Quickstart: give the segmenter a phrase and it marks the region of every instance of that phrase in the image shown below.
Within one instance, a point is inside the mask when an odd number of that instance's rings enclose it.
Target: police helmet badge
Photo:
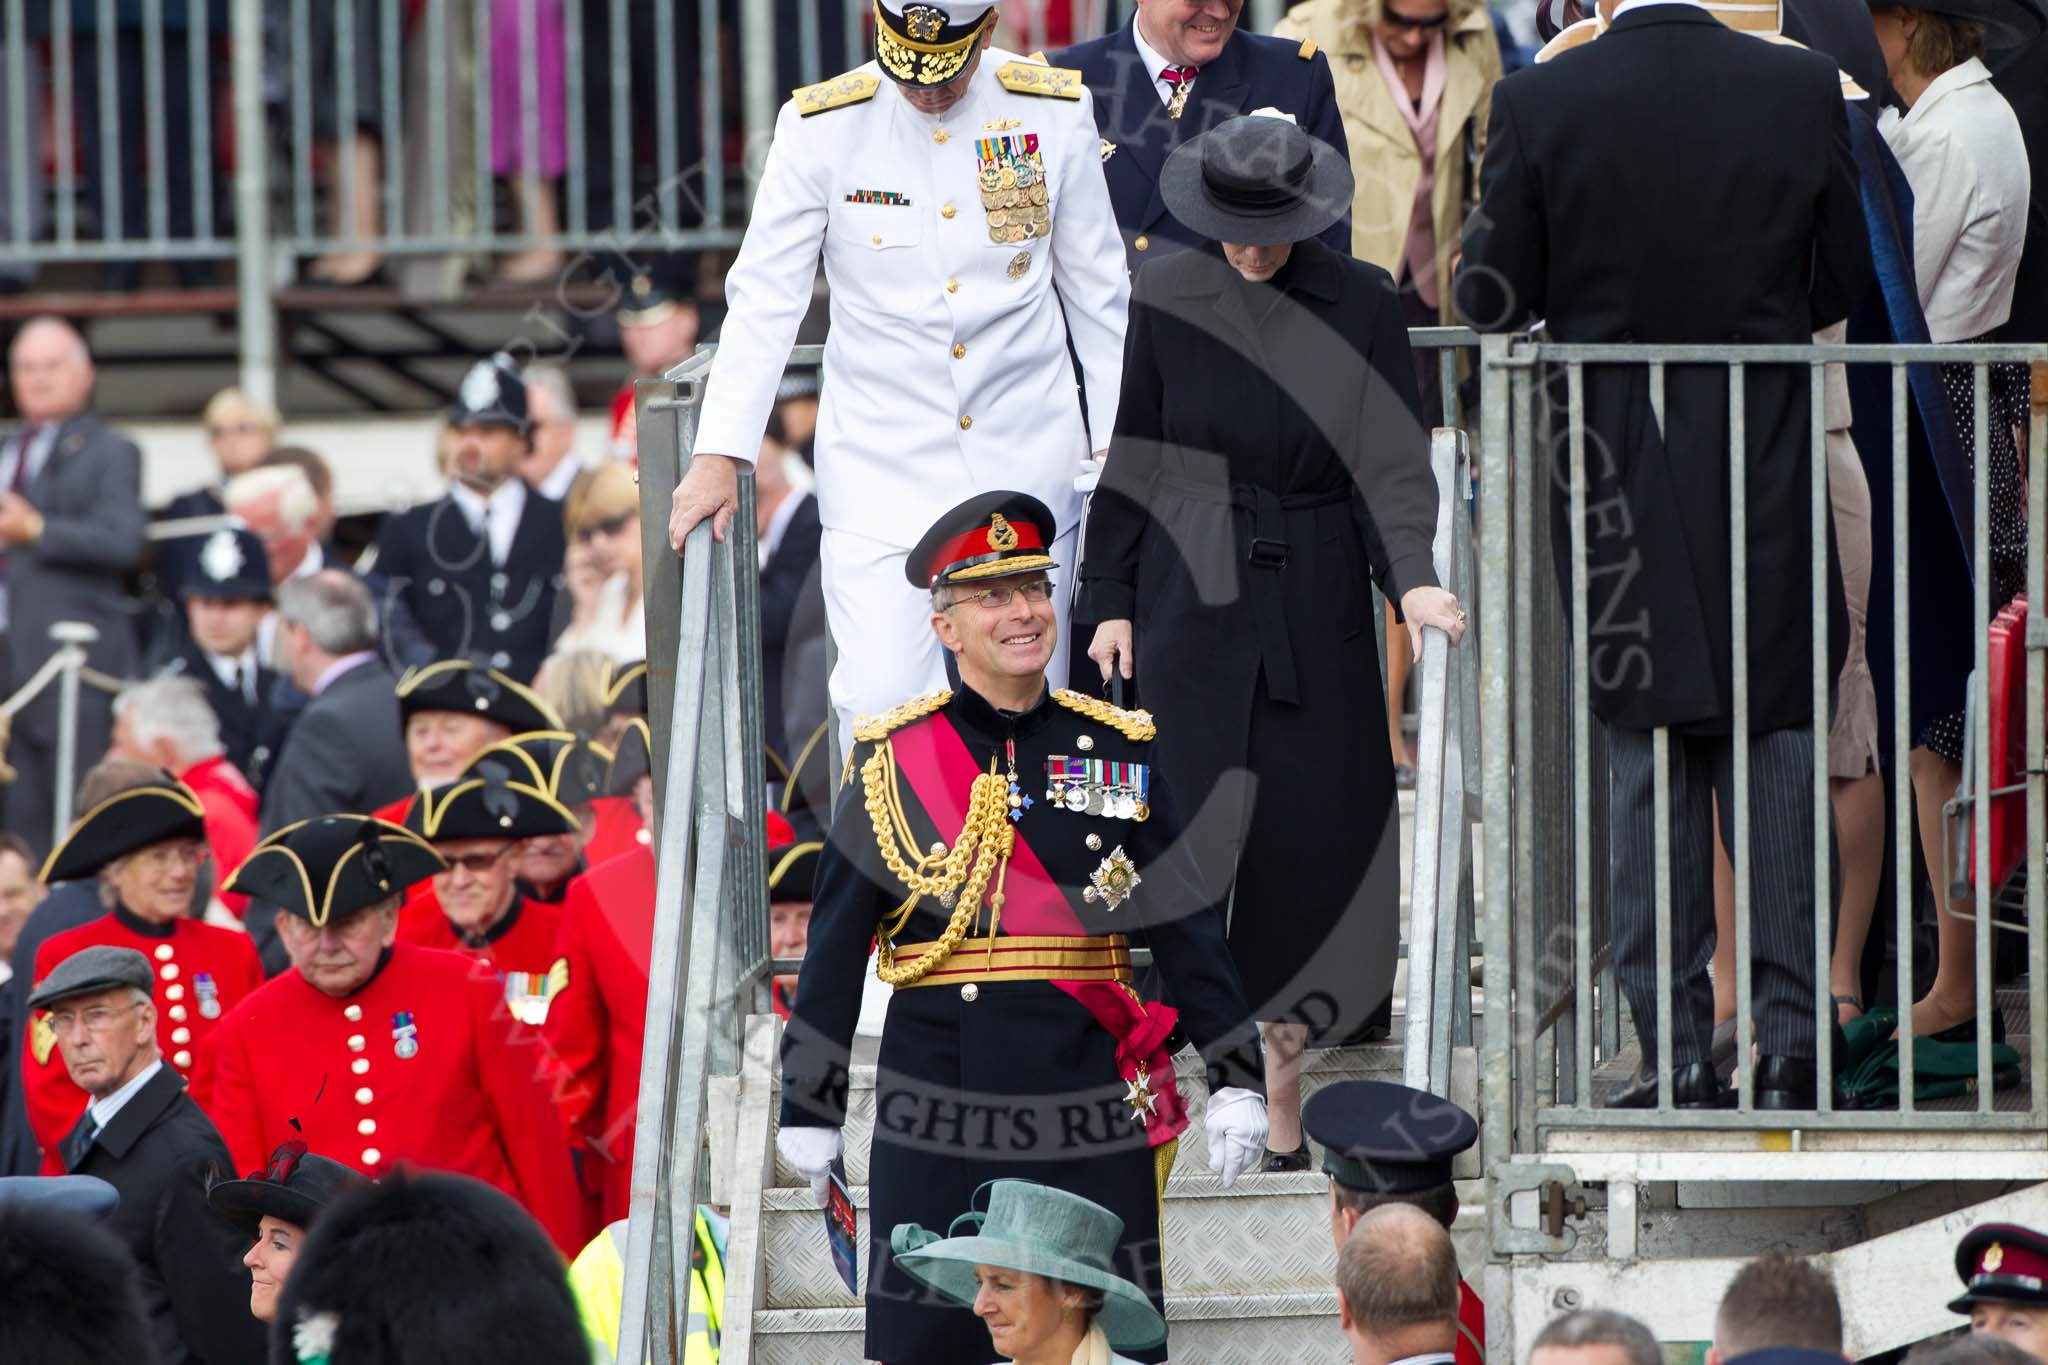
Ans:
[[[197,1006],[200,1016],[209,1019],[219,1018],[223,1011],[219,996],[218,986],[210,974],[201,972],[194,975],[194,987],[198,1002]]]
[[[487,411],[498,404],[500,394],[499,375],[495,365],[490,359],[474,364],[461,381],[459,397],[462,406],[472,412]]]
[[[233,531],[225,527],[212,533],[204,544],[199,556],[200,567],[209,579],[215,582],[224,582],[237,576],[244,567],[245,557]]]
[[[408,1060],[416,1056],[420,1049],[417,1026],[411,1011],[397,1011],[393,1016],[394,1054],[402,1060]]]

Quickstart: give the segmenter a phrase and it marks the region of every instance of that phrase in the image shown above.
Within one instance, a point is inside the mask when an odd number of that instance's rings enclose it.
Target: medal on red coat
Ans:
[[[419,1053],[418,1030],[411,1011],[397,1011],[393,1016],[394,1053],[400,1059],[409,1060]]]
[[[222,1013],[218,987],[209,973],[195,973],[194,986],[198,1001],[198,1010],[201,1016],[208,1019],[218,1018]]]

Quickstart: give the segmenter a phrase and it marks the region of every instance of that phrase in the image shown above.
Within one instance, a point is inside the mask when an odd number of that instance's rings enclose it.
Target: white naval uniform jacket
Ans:
[[[822,525],[908,549],[942,513],[975,492],[1008,487],[1043,499],[1064,533],[1077,525],[1082,507],[1072,479],[1091,449],[1106,447],[1115,420],[1129,292],[1122,245],[1105,185],[1090,95],[1076,80],[1077,99],[1011,92],[996,71],[1018,57],[991,47],[959,104],[938,117],[917,112],[872,61],[850,74],[876,76],[882,87],[867,101],[800,116],[794,99],[783,105],[744,239],[726,282],[729,305],[693,449],[752,461],[800,322],[809,305],[821,250],[830,292],[830,322],[816,444],[818,501]],[[994,243],[978,180],[985,138],[1035,139],[1047,186],[1051,234],[1015,243]],[[1088,401],[1085,423],[1065,339],[1070,331]]]

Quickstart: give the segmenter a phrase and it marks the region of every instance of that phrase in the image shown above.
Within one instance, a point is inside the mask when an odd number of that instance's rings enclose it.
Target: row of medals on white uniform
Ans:
[[[979,173],[979,182],[991,241],[1000,244],[1022,243],[1034,237],[1047,237],[1050,232],[1048,193],[1041,175],[1028,161],[1018,165],[984,166]]]

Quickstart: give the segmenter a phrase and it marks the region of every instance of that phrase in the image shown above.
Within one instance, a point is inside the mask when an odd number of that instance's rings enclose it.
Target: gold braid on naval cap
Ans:
[[[900,20],[877,0],[874,7],[877,60],[898,82],[923,87],[944,85],[957,77],[967,64],[982,33],[992,24],[997,14],[993,6],[963,33],[943,42],[940,38],[948,16],[945,11],[929,4],[906,3]]]

